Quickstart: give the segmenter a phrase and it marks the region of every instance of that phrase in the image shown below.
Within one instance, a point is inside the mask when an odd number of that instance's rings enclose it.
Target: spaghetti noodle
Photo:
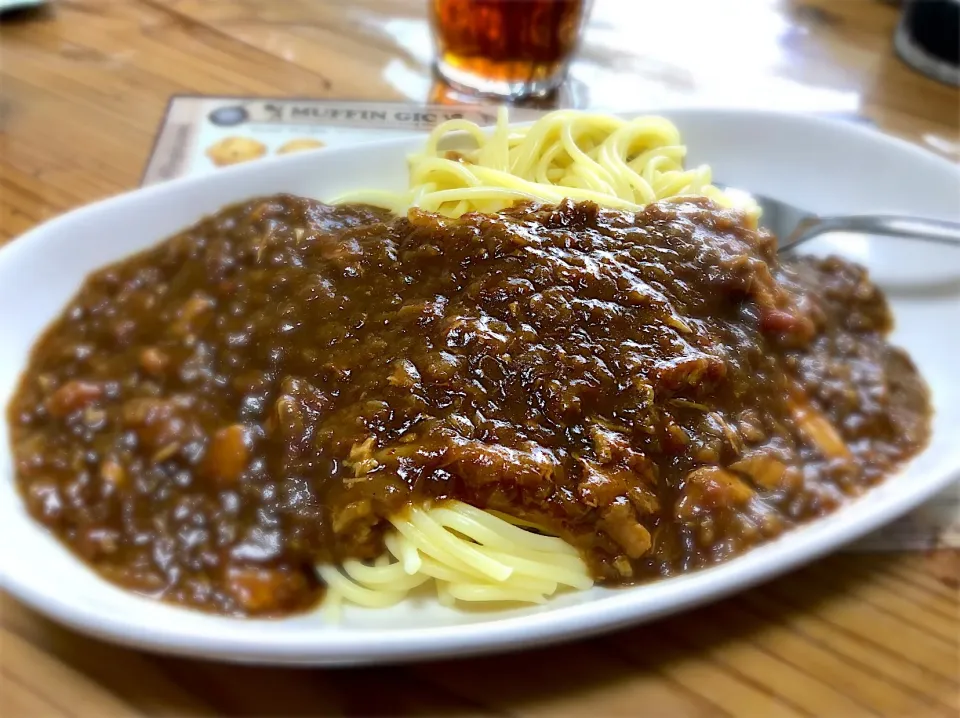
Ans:
[[[385,539],[389,555],[382,556],[371,565],[357,560],[346,560],[340,565],[319,565],[318,572],[328,587],[327,608],[335,612],[341,603],[348,602],[371,608],[387,607],[403,600],[412,589],[433,580],[440,604],[451,606],[455,601],[543,603],[562,586],[585,590],[594,584],[587,567],[576,550],[560,538],[542,535],[515,525],[511,519],[501,517],[459,501],[452,501],[437,506],[411,507],[405,514],[390,518],[393,529]]]
[[[410,157],[409,190],[397,193],[363,189],[340,197],[334,203],[355,202],[385,207],[402,216],[411,206],[455,218],[467,212],[495,213],[523,200],[557,203],[564,199],[592,201],[606,208],[635,211],[654,201],[685,196],[706,196],[721,206],[741,208],[754,219],[760,211],[750,196],[731,190],[722,190],[713,185],[711,169],[706,164],[688,170],[683,166],[687,151],[677,128],[665,118],[650,115],[628,120],[609,115],[568,110],[551,112],[529,126],[509,127],[506,109],[501,108],[492,132],[466,120],[454,119],[441,124],[430,134],[422,151]]]
[[[750,196],[713,186],[710,166],[683,167],[687,151],[677,128],[664,117],[644,116],[629,120],[610,115],[566,110],[551,112],[527,127],[509,127],[507,110],[501,107],[492,132],[470,121],[455,118],[438,126],[428,137],[422,151],[410,157],[410,189],[400,193],[363,190],[339,197],[334,203],[361,203],[384,207],[403,216],[412,206],[456,219],[467,212],[496,213],[520,201],[560,202],[565,199],[596,202],[601,207],[636,211],[657,200],[704,195],[723,207],[736,207],[755,220],[760,211]],[[356,560],[317,568],[328,587],[328,606],[335,607],[345,601],[368,607],[384,607],[400,602],[412,589],[433,580],[441,603],[460,601],[508,601],[540,603],[562,586],[584,589],[593,584],[586,565],[575,549],[558,538],[538,535],[460,501],[441,506],[410,509],[408,513],[391,519],[394,530],[386,539],[389,554],[371,565]]]

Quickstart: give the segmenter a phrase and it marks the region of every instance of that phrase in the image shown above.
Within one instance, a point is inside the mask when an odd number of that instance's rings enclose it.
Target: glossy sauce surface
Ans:
[[[537,522],[580,548],[598,579],[615,584],[680,573],[725,559],[861,493],[922,447],[928,432],[929,405],[925,388],[906,355],[883,341],[891,320],[883,298],[861,269],[836,259],[779,264],[772,238],[744,227],[739,216],[699,202],[655,205],[636,215],[572,203],[445,220],[415,212],[400,220],[366,207],[336,207],[280,195],[229,208],[161,245],[95,274],[39,344],[10,411],[18,480],[30,512],[109,579],[150,594],[227,614],[281,614],[313,605],[320,593],[312,564],[380,554],[386,517],[413,501],[455,498]]]

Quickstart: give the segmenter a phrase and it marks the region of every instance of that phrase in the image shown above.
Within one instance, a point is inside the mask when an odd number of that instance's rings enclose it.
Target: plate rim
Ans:
[[[181,631],[177,626],[145,625],[131,621],[129,616],[105,616],[83,604],[72,604],[66,594],[54,595],[35,589],[26,576],[9,573],[6,561],[0,562],[0,585],[18,599],[51,618],[78,631],[126,645],[185,656],[240,662],[313,665],[384,664],[450,655],[467,656],[553,644],[648,621],[718,599],[777,576],[840,547],[912,509],[960,477],[960,464],[905,497],[902,491],[876,497],[871,512],[861,515],[855,509],[885,484],[852,501],[828,517],[812,521],[718,566],[641,586],[610,590],[602,599],[600,611],[596,599],[546,612],[512,615],[481,622],[421,628],[331,630],[321,636],[282,634],[268,642],[258,635],[234,635],[224,632],[224,621],[250,624],[252,620],[212,617],[207,631]],[[321,153],[273,157],[203,175],[185,177],[141,188],[81,207],[47,221],[0,248],[0,265],[12,262],[66,222],[75,222],[115,204],[119,207],[147,196],[181,192],[214,180],[229,184],[232,177],[288,165],[322,165],[357,152],[410,146],[425,135],[409,135],[356,146],[326,149]],[[847,133],[908,152],[916,162],[953,171],[960,179],[960,168],[919,146],[860,125],[831,118],[770,110],[660,108],[642,112],[672,119],[690,115],[743,117],[775,122],[828,125],[831,132]],[[835,525],[833,520],[853,511],[853,519]],[[257,621],[267,632],[274,619]],[[124,592],[132,600],[154,601]],[[830,530],[817,529],[826,521],[832,521]],[[769,554],[776,552],[778,560],[771,562]]]

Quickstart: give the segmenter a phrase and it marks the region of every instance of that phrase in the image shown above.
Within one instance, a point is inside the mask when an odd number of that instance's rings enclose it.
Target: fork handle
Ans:
[[[812,218],[801,223],[786,242],[780,246],[780,251],[791,249],[824,233],[839,231],[901,237],[956,246],[960,249],[960,223],[953,221],[890,215],[862,215]]]

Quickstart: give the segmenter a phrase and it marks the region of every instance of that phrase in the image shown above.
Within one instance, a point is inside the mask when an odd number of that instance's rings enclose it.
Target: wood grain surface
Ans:
[[[932,553],[838,554],[777,581],[692,613],[588,641],[504,656],[375,669],[322,670],[239,667],[149,655],[78,636],[4,596],[0,613],[0,716],[370,715],[679,716],[958,716],[960,711],[960,559],[956,550]],[[63,211],[137,185],[169,95],[183,93],[451,102],[453,95],[432,79],[425,0],[60,0],[42,11],[3,16],[0,26],[0,243]],[[960,93],[917,74],[897,60],[890,42],[899,12],[895,3],[866,0],[597,0],[583,48],[555,103],[613,109],[698,102],[861,114],[887,131],[955,160],[960,159]]]

